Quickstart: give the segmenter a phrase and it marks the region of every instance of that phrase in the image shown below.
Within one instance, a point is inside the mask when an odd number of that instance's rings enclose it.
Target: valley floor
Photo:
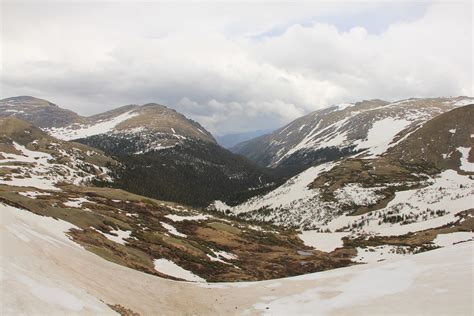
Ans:
[[[231,314],[306,315],[471,315],[473,311],[473,242],[466,242],[408,257],[388,261],[355,266],[290,278],[267,281],[240,283],[192,283],[172,281],[149,275],[109,262],[87,251],[67,238],[63,232],[72,226],[67,223],[8,206],[0,205],[1,266],[0,313],[6,315],[23,313],[47,315],[68,314],[114,314],[118,304],[142,315],[190,315]]]

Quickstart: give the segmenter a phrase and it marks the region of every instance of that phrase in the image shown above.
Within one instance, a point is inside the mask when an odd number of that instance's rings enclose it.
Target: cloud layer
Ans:
[[[472,8],[470,3],[437,3],[414,7],[404,4],[396,7],[401,13],[419,12],[418,16],[388,18],[389,5],[346,4],[342,7],[323,3],[294,5],[284,4],[173,5],[169,4],[99,4],[91,3],[70,5],[57,3],[46,5],[24,4],[2,4],[2,96],[33,95],[44,98],[84,114],[92,114],[121,105],[132,103],[159,102],[170,106],[199,121],[212,132],[219,133],[274,128],[306,113],[334,103],[376,98],[392,100],[413,97],[452,95],[472,95]],[[366,14],[377,20],[390,21],[381,29],[362,22],[343,28],[341,22]]]

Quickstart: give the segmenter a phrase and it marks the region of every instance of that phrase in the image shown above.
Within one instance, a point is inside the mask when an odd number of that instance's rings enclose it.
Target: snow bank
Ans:
[[[304,231],[298,235],[299,237],[304,243],[306,245],[325,252],[330,252],[338,248],[343,246],[343,242],[342,238],[349,234],[347,233],[323,233],[316,231]]]
[[[472,288],[469,281],[472,277],[472,271],[473,257],[468,254],[472,252],[472,244],[455,246],[408,257],[391,262],[374,263],[366,265],[339,269],[326,272],[306,275],[284,280],[286,288],[302,284],[298,281],[313,280],[301,290],[273,299],[261,297],[259,302],[253,306],[264,315],[312,315],[316,313],[321,316],[328,315],[375,315],[392,314],[396,315],[419,314],[469,314],[472,310],[470,304],[472,296]],[[456,269],[452,268],[452,264],[456,264]],[[278,291],[271,293],[278,296]],[[463,281],[463,277],[469,280]]]
[[[453,232],[455,233],[443,234],[438,234],[436,238],[435,238],[433,242],[437,245],[443,247],[451,246],[454,244],[461,242],[468,241],[472,241],[473,239],[473,233],[471,232]]]
[[[159,272],[170,276],[189,281],[196,282],[206,282],[206,280],[196,275],[189,271],[182,268],[173,262],[169,260],[165,259],[155,259],[154,264],[155,270]]]

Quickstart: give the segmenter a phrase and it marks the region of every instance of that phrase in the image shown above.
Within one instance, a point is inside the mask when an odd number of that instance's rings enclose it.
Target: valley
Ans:
[[[340,142],[337,133],[351,135],[340,121],[318,132],[311,128],[305,138],[310,150],[326,155],[320,159],[302,152],[298,145],[266,167],[221,148],[203,127],[171,109],[155,104],[127,106],[88,118],[72,116],[74,122],[44,126],[48,121],[35,126],[34,120],[24,120],[31,106],[34,112],[62,111],[50,102],[21,98],[0,101],[9,111],[0,112],[0,206],[2,212],[2,237],[10,242],[3,244],[2,256],[34,255],[29,245],[36,244],[39,256],[29,263],[11,261],[6,267],[6,284],[18,290],[26,289],[30,302],[45,301],[44,312],[57,307],[64,312],[77,307],[81,312],[156,313],[156,308],[146,306],[151,293],[145,288],[142,300],[127,297],[125,292],[98,292],[83,270],[74,278],[72,255],[94,264],[93,275],[106,268],[121,272],[121,278],[138,278],[151,287],[165,286],[169,302],[164,300],[159,304],[163,314],[171,314],[171,304],[179,304],[182,311],[195,308],[201,313],[270,313],[274,309],[291,313],[304,312],[331,301],[330,297],[304,304],[307,293],[325,293],[325,289],[312,281],[320,279],[339,284],[341,293],[335,303],[347,295],[347,308],[355,306],[354,295],[344,282],[360,286],[358,280],[371,268],[385,276],[391,264],[403,266],[407,261],[425,271],[427,262],[453,249],[472,250],[474,178],[473,164],[474,105],[467,105],[469,98],[410,100],[393,104],[376,101],[338,107],[342,112],[352,107],[374,114],[365,136]],[[214,309],[207,303],[192,307],[183,300],[170,299],[174,290],[204,299],[198,292],[206,289],[224,303]],[[19,270],[48,269],[52,259],[67,263],[61,270],[63,275],[19,276]],[[46,284],[65,297],[62,306],[36,291]],[[373,295],[366,298],[374,310],[381,310]],[[115,286],[134,289],[132,280],[126,285],[117,280]],[[360,115],[343,113],[343,123]],[[401,113],[411,113],[407,118],[387,119]],[[294,283],[300,285],[280,289],[280,283]],[[427,284],[416,272],[416,284]],[[331,117],[334,107],[321,111]],[[441,266],[430,266],[433,271],[444,271]],[[235,300],[224,298],[230,293],[239,297]],[[253,299],[242,293],[246,287],[251,294]],[[433,280],[445,285],[446,278]],[[10,309],[14,298],[7,295]],[[410,292],[400,290],[397,295],[406,295]],[[410,121],[413,110],[418,119]],[[445,260],[459,260],[453,256]]]

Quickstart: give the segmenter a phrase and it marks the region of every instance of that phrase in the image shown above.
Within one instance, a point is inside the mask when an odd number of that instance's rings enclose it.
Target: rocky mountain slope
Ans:
[[[135,135],[145,136],[154,135],[153,142],[147,139],[142,142],[148,144],[147,151],[157,150],[169,147],[177,143],[181,139],[185,139],[189,138],[206,142],[215,143],[214,137],[200,125],[198,123],[188,119],[183,115],[162,105],[151,103],[140,106],[136,105],[130,105],[122,107],[103,113],[86,118],[86,123],[76,123],[60,128],[51,128],[47,129],[48,133],[58,138],[67,140],[85,138],[97,135],[106,134],[111,134],[122,135],[125,137],[132,137]]]
[[[31,213],[64,221],[69,238],[89,251],[118,264],[151,274],[176,279],[195,281],[226,281],[267,279],[323,270],[352,264],[350,259],[355,253],[354,248],[342,248],[328,253],[314,252],[299,239],[296,232],[265,225],[257,226],[242,221],[226,218],[219,214],[210,214],[188,206],[152,199],[116,189],[92,186],[110,180],[108,173],[116,162],[102,153],[84,145],[55,139],[29,123],[13,118],[0,119],[0,213],[10,210],[19,216],[23,213]],[[11,226],[17,233],[30,236],[30,232],[20,233],[21,227]]]
[[[264,192],[276,184],[278,177],[251,162],[224,149],[218,145],[212,135],[198,123],[173,110],[158,104],[151,103],[143,105],[129,105],[89,117],[82,117],[74,113],[70,121],[59,124],[48,124],[48,121],[41,121],[41,126],[46,133],[63,140],[74,140],[99,149],[114,157],[121,162],[120,168],[113,168],[114,181],[111,185],[139,194],[157,198],[200,206],[207,206],[212,200],[220,199],[234,205],[258,193]],[[54,119],[56,112],[64,110],[48,102],[30,97],[17,97],[0,101],[9,109],[0,113],[1,116],[22,117],[34,123],[37,104],[41,104],[41,109],[49,109],[48,115],[51,121],[59,121]],[[24,112],[21,116],[14,110]]]
[[[454,97],[452,98],[438,98],[410,99],[391,103],[380,100],[374,100],[358,102],[354,104],[341,104],[313,112],[292,122],[270,134],[236,145],[231,151],[241,154],[263,166],[292,168],[301,171],[313,165],[330,161],[359,152],[369,157],[375,157],[383,153],[399,141],[420,127],[428,120],[457,107],[474,102],[474,98],[464,97]]]
[[[470,231],[474,230],[472,197],[474,193],[474,161],[473,157],[474,115],[474,105],[467,105],[439,115],[402,139],[382,155],[376,156],[355,154],[350,157],[309,168],[267,194],[255,197],[235,207],[230,207],[217,200],[212,207],[225,213],[245,219],[314,231],[302,233],[302,238],[321,244],[321,240],[335,240],[335,245],[349,245],[355,240],[368,240],[366,246],[371,246],[370,254],[375,258],[377,253],[416,251],[413,246],[434,232],[450,228]],[[382,241],[392,246],[379,247]],[[364,256],[359,248],[360,260]]]
[[[135,170],[98,150],[80,143],[56,139],[30,123],[12,117],[0,119],[0,203],[2,251],[2,313],[67,313],[174,314],[177,310],[192,313],[264,313],[302,314],[320,310],[327,312],[366,313],[368,306],[376,313],[426,311],[426,303],[395,304],[410,297],[429,297],[431,313],[469,312],[471,294],[468,275],[472,265],[471,244],[474,216],[472,197],[474,192],[472,148],[474,109],[473,105],[455,109],[434,118],[379,156],[353,156],[310,168],[271,192],[234,207],[216,203],[217,210],[206,210],[146,197],[115,188],[97,186],[116,179],[117,170]],[[208,148],[218,147],[210,141],[192,140],[197,146],[181,149],[192,141],[180,139],[171,149],[127,153],[128,157],[148,157],[157,153],[170,153],[169,161],[183,162],[179,169],[202,156],[202,164],[213,165],[209,157],[219,155]],[[259,282],[231,284],[230,281],[257,281],[292,276],[306,274],[295,278]],[[118,132],[113,131],[84,138],[104,140]],[[156,174],[143,172],[133,181],[139,181]],[[316,274],[309,273],[343,267],[347,268]],[[451,290],[433,294],[432,287]],[[117,117],[129,111],[124,109],[110,117]],[[367,292],[367,284],[378,291]],[[124,136],[123,147],[131,140]],[[355,263],[369,263],[363,267]]]
[[[82,144],[58,140],[50,136],[30,123],[14,118],[0,118],[0,183],[18,186],[34,186],[39,188],[55,190],[57,185],[68,184],[85,184],[93,182],[108,182],[112,180],[110,176],[111,170],[120,164],[100,151]]]
[[[63,109],[48,101],[28,96],[20,96],[0,100],[0,117],[13,117],[31,122],[36,126],[42,128],[61,127],[69,125],[76,122],[78,123],[83,121],[84,119],[77,114],[69,110]]]

